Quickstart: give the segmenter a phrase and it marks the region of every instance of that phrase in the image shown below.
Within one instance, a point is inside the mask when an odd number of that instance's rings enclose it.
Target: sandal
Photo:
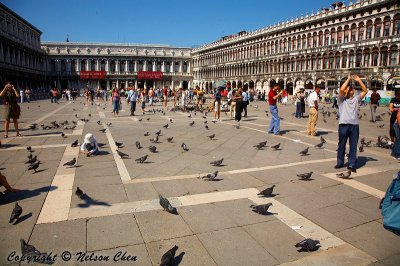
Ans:
[[[19,133],[17,133],[16,137],[18,137],[23,136]]]
[[[8,138],[8,135],[6,134],[5,133],[4,138]]]

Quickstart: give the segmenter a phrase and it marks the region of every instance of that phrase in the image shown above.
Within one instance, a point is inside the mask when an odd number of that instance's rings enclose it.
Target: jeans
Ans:
[[[296,112],[295,116],[296,118],[300,118],[301,116],[301,108],[302,110],[301,106],[301,102],[297,102],[296,105]]]
[[[131,115],[134,115],[134,113],[136,109],[136,101],[130,101],[130,107]]]
[[[280,128],[280,119],[278,113],[278,109],[276,105],[270,105],[269,108],[270,112],[272,117],[270,122],[268,132],[270,133],[279,134]]]
[[[400,129],[398,123],[394,123],[393,128],[395,132],[395,140],[394,144],[392,148],[391,155],[397,158],[400,157]]]
[[[347,140],[348,138],[349,140],[349,146],[350,146],[348,162],[348,166],[354,168],[356,167],[357,159],[357,145],[359,137],[359,125],[345,124],[339,124],[339,129],[338,131],[339,139],[337,155],[337,165],[342,166],[344,165],[344,159]]]
[[[242,104],[242,108],[244,113],[244,117],[247,117],[247,106],[249,103],[249,101],[243,101]]]
[[[376,120],[376,110],[378,106],[377,104],[370,104],[371,116],[372,121],[375,122]]]
[[[235,102],[235,121],[239,121],[238,122],[241,120],[242,112],[243,102],[241,101],[237,101],[239,102]]]
[[[113,113],[114,113],[118,114],[119,112],[119,101],[117,100],[115,101],[114,99],[113,104]]]

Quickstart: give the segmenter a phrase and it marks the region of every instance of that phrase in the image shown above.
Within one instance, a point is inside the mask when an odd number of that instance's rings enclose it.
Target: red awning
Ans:
[[[163,76],[163,72],[159,71],[139,71],[138,74],[138,79],[141,80],[161,80]]]
[[[105,79],[106,75],[106,71],[80,71],[80,79]]]

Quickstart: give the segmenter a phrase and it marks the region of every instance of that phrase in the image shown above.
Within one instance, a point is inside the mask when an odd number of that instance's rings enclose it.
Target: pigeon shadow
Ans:
[[[146,161],[142,163],[144,164],[148,164],[155,163],[150,161]]]
[[[218,167],[223,167],[228,165],[222,164],[218,165],[213,165],[211,166]]]
[[[185,252],[181,252],[178,256],[175,257],[171,264],[173,266],[177,266],[182,262],[183,258],[183,257],[185,254]]]
[[[111,154],[107,151],[97,151],[99,152],[95,155],[97,156],[107,155]]]
[[[251,119],[243,119],[241,120],[245,122],[250,121],[255,121],[258,119],[254,118],[249,118]]]
[[[96,200],[92,198],[86,194],[83,194],[81,197],[82,200],[86,202],[82,203],[80,203],[79,202],[78,207],[83,208],[87,208],[94,205],[101,206],[112,206],[108,203],[103,201]]]
[[[15,222],[14,223],[13,225],[16,225],[26,220],[31,217],[32,217],[32,212],[29,213],[22,216]]]
[[[31,134],[24,134],[25,137],[29,137],[40,136],[55,135],[63,133],[64,132],[58,131],[60,132],[56,131],[58,132],[47,132],[43,133]]]
[[[301,154],[301,156],[309,156],[311,154],[308,153],[306,154]]]
[[[303,181],[309,181],[316,180],[312,178],[306,179],[299,178],[298,180]]]
[[[214,182],[218,182],[223,180],[225,179],[219,178],[216,178],[212,179],[203,179],[206,181]]]
[[[20,144],[15,144],[5,143],[7,144],[2,144],[2,148],[6,148],[5,149],[13,147],[20,146]]]
[[[272,193],[271,195],[267,196],[261,195],[257,195],[261,198],[272,198],[277,196],[280,194]]]
[[[278,214],[276,213],[268,212],[270,211],[260,213],[255,210],[251,210],[254,212],[260,215],[267,216],[273,215]]]
[[[6,168],[5,167],[1,167],[0,170],[5,170]]]
[[[57,186],[46,186],[32,190],[22,190],[16,193],[7,192],[7,190],[4,194],[4,196],[2,196],[0,202],[3,204],[5,204],[26,199],[38,196],[42,193],[46,193],[50,191],[54,190],[58,188]]]
[[[379,161],[376,159],[371,157],[359,156],[357,159],[357,167],[359,168],[365,166],[368,161]]]
[[[326,135],[330,133],[326,131],[318,131],[318,135],[321,136],[322,135]]]
[[[33,174],[39,173],[50,169],[48,167],[47,169],[43,169],[37,170],[32,173]]]
[[[292,132],[298,132],[298,130],[288,129],[284,130],[282,130],[278,133],[282,134],[286,134]]]

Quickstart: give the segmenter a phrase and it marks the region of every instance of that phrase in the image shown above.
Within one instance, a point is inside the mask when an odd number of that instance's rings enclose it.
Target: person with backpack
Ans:
[[[372,93],[370,97],[370,102],[371,118],[373,123],[377,122],[376,121],[376,110],[379,105],[379,101],[381,98],[379,94],[379,93],[376,92],[376,88],[374,88]]]
[[[384,198],[381,200],[379,208],[381,211],[383,223],[383,227],[397,235],[400,235],[400,171],[394,174],[394,178],[387,190]]]

